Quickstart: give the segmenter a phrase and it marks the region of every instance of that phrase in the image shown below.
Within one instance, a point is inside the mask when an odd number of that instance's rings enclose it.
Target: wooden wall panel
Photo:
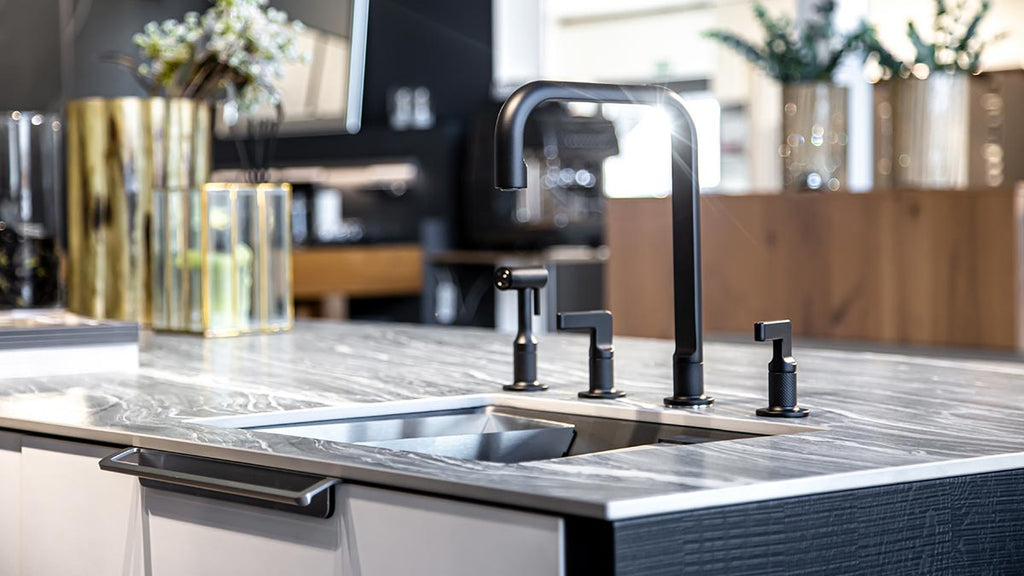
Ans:
[[[1007,348],[1017,347],[1019,274],[1017,194],[1010,189],[989,191],[892,191],[861,194],[716,196],[702,197],[704,324],[705,332],[749,332],[755,320],[792,318],[796,333],[809,336],[910,343]],[[617,332],[626,335],[672,338],[670,199],[619,199],[608,202],[608,307],[616,313]]]

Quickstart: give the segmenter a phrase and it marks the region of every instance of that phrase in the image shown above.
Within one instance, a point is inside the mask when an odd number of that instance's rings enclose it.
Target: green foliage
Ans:
[[[843,34],[837,33],[834,27],[835,0],[827,0],[816,7],[814,16],[798,30],[787,15],[772,17],[761,3],[754,3],[754,14],[765,34],[763,45],[758,46],[727,31],[716,30],[705,32],[704,36],[718,41],[731,48],[773,77],[783,83],[810,81],[828,81],[845,56],[861,50],[868,39],[876,37],[871,27],[864,23],[854,32]]]
[[[990,44],[1006,37],[1004,32],[988,40],[978,39],[978,27],[991,8],[991,0],[935,0],[935,10],[934,25],[930,40],[925,39],[914,22],[907,22],[907,35],[915,50],[915,58],[909,62],[899,60],[881,44],[873,30],[865,40],[865,48],[876,57],[886,76],[906,77],[913,73],[919,76],[935,71],[979,73],[981,55]]]

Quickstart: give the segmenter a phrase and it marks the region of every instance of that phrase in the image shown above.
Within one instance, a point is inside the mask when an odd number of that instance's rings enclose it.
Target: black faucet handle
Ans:
[[[578,392],[579,398],[613,399],[625,396],[625,392],[614,388],[614,351],[612,343],[613,331],[613,318],[611,312],[605,310],[580,312],[562,313],[557,314],[557,326],[559,330],[588,331],[590,335],[589,366],[589,390]]]
[[[797,364],[792,355],[792,326],[789,320],[767,322],[757,322],[754,326],[754,337],[756,341],[773,341],[773,356],[768,365],[768,394],[769,406],[756,411],[758,416],[795,418],[808,416],[808,410],[797,405]]]
[[[557,326],[559,330],[589,330],[591,338],[591,354],[595,356],[610,357],[613,351],[612,345],[613,317],[611,312],[606,310],[593,311],[558,313],[557,318]]]
[[[792,325],[789,319],[776,321],[760,322],[754,323],[754,337],[756,341],[766,341],[771,340],[775,351],[775,355],[781,363],[786,359],[792,360]],[[795,371],[795,362],[793,362],[794,369]],[[773,363],[776,359],[777,358],[773,358]]]
[[[797,364],[792,355],[792,325],[789,319],[776,321],[760,322],[754,323],[754,339],[760,342],[771,341],[773,345],[773,356],[768,365],[769,373],[797,373]]]

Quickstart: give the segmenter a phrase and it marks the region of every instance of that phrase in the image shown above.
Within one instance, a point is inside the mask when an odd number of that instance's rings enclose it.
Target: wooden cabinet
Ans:
[[[562,519],[554,517],[373,488],[341,484],[336,489],[336,511],[330,519],[319,519],[241,504],[147,488],[143,490],[150,576],[201,576],[227,574],[265,575],[298,574],[309,576],[391,576],[401,574],[464,576],[484,574],[495,576],[515,575],[556,576],[564,573],[562,554]]]
[[[20,462],[21,576],[143,576],[142,527],[139,482],[131,477],[103,472],[98,467],[98,460],[114,451],[107,447],[24,435],[21,443]]]

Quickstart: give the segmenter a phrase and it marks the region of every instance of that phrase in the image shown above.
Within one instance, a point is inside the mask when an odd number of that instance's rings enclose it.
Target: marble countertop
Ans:
[[[1024,365],[1013,361],[806,348],[797,341],[794,354],[800,365],[800,404],[812,410],[810,418],[785,423],[804,424],[825,430],[692,445],[661,445],[517,464],[466,461],[195,423],[196,418],[384,401],[498,392],[511,376],[511,337],[483,330],[385,324],[300,322],[292,333],[211,340],[185,335],[145,335],[139,371],[0,380],[0,427],[125,446],[131,445],[303,471],[352,481],[588,517],[616,519],[855,488],[1024,467]],[[705,347],[706,391],[718,399],[712,408],[687,410],[698,418],[726,417],[759,421],[753,410],[764,405],[769,344],[709,342]],[[630,395],[616,403],[661,409],[661,399],[670,392],[672,342],[619,337],[615,342],[617,385]],[[539,373],[550,388],[545,397],[577,401],[574,394],[587,385],[587,336],[541,335]]]

